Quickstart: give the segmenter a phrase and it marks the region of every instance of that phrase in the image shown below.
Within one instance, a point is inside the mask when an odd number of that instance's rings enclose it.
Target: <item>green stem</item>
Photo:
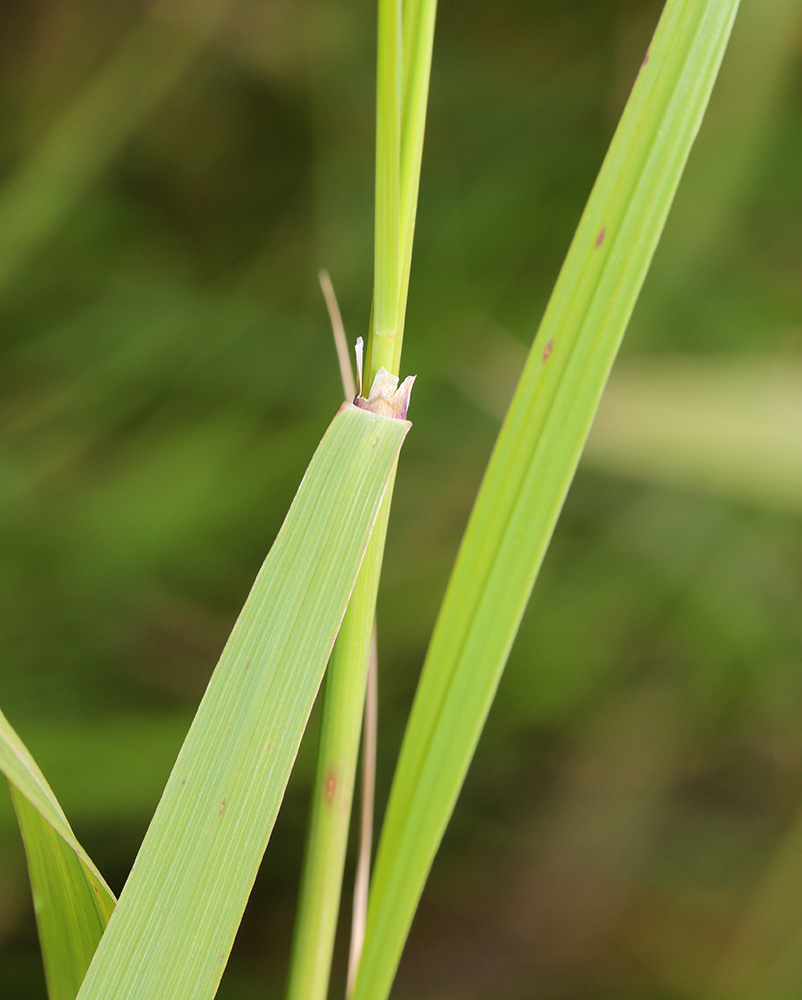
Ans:
[[[394,478],[389,484],[341,629],[327,674],[312,809],[291,966],[288,1000],[324,1000],[327,994],[340,897],[376,601]],[[379,367],[398,375],[420,173],[436,6],[436,0],[408,0],[402,9],[401,0],[379,0],[377,91],[376,231],[374,296],[369,335],[366,349],[362,393],[366,396]]]
[[[311,816],[290,972],[287,1000],[323,1000],[327,996],[352,802],[374,615],[394,478],[392,474],[330,662],[325,681],[322,723]]]
[[[362,782],[359,827],[359,851],[356,870],[352,912],[351,940],[349,956],[346,996],[350,997],[354,987],[363,948],[367,914],[372,846],[378,723],[378,655],[375,622],[371,640],[367,677],[362,746]]]
[[[403,239],[401,245],[402,252],[397,327],[392,365],[388,370],[398,374],[402,346],[421,169],[437,2],[433,0],[408,0],[404,9],[404,114],[402,123],[400,215]]]
[[[376,151],[376,204],[375,223],[373,321],[368,343],[365,372],[367,388],[380,367],[392,371],[398,315],[399,295],[401,127],[402,83],[402,0],[379,0],[378,23]]]

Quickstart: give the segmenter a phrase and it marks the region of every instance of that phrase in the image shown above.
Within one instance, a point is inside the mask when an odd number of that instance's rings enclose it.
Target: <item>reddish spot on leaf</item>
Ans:
[[[647,51],[644,58],[643,63],[644,67],[649,62],[649,58],[650,54],[648,49]]]
[[[181,782],[181,786],[182,788],[186,786],[187,779],[185,777]]]
[[[543,352],[543,362],[546,362],[550,356],[553,349],[553,339],[550,339],[547,344]]]
[[[603,244],[606,234],[606,227],[602,227],[597,237],[595,244],[595,248],[598,249]]]
[[[329,806],[333,803],[336,788],[336,777],[333,771],[330,771],[326,780],[326,801]]]

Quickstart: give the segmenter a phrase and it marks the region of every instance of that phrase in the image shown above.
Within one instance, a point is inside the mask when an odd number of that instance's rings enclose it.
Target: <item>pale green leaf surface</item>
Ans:
[[[353,1000],[383,1000],[388,994],[423,885],[457,797],[539,567],[548,544],[621,339],[644,278],[711,91],[737,8],[737,0],[669,0],[568,254],[484,478],[433,635],[404,742],[381,837],[371,895],[366,940]]]
[[[282,527],[250,593],[209,684],[113,916],[79,994],[81,1000],[204,1000],[215,993],[279,807],[296,753],[380,505],[409,424],[344,404],[318,447]]]
[[[113,910],[113,898],[103,882],[99,882],[83,861],[20,791],[12,787],[12,796],[25,846],[36,916],[50,1000],[74,1000]]]
[[[115,904],[113,895],[91,860],[78,842],[56,798],[34,760],[5,717],[0,712],[0,767],[8,778],[26,852],[50,1000],[74,1000]]]

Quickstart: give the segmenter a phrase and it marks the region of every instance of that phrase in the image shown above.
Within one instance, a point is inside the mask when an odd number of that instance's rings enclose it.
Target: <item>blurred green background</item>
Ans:
[[[119,892],[206,681],[318,440],[341,400],[337,364],[316,270],[329,268],[350,338],[366,333],[371,299],[375,8],[369,0],[34,0],[0,8],[0,705],[46,772],[80,839]],[[719,83],[457,809],[415,922],[393,996],[430,999],[797,998],[802,992],[802,1],[744,0]],[[402,373],[417,372],[410,437],[402,455],[380,602],[379,806],[383,804],[428,637],[466,517],[512,387],[662,6],[651,0],[441,0]],[[219,995],[230,1000],[282,995],[315,746],[306,740]],[[0,998],[45,997],[23,851],[6,794],[0,804]],[[339,947],[332,995],[342,995],[345,950]]]

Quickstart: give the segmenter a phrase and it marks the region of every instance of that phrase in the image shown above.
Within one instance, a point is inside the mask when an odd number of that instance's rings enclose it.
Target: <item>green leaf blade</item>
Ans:
[[[55,796],[35,761],[4,715],[0,711],[0,768],[8,779],[26,853],[49,995],[52,1000],[74,1000],[95,950],[115,906],[114,896],[96,867],[77,840]]]
[[[107,924],[113,907],[113,898],[80,857],[21,792],[12,786],[11,792],[25,847],[50,1000],[74,1000]]]
[[[380,417],[345,403],[322,440],[223,652],[175,766],[118,905],[79,994],[82,1000],[204,998],[214,996],[279,806],[294,759],[381,502],[409,423]]]
[[[93,955],[115,905],[114,895],[88,855],[78,842],[56,797],[33,758],[4,715],[0,711],[0,768],[8,779],[27,858],[48,992],[51,1000],[74,1000]]]
[[[388,994],[423,885],[461,787],[536,576],[552,534],[619,345],[650,262],[716,76],[738,5],[737,0],[669,0],[558,280],[482,484],[435,629],[405,737],[380,842],[370,902],[365,948],[353,1000],[383,1000]]]

